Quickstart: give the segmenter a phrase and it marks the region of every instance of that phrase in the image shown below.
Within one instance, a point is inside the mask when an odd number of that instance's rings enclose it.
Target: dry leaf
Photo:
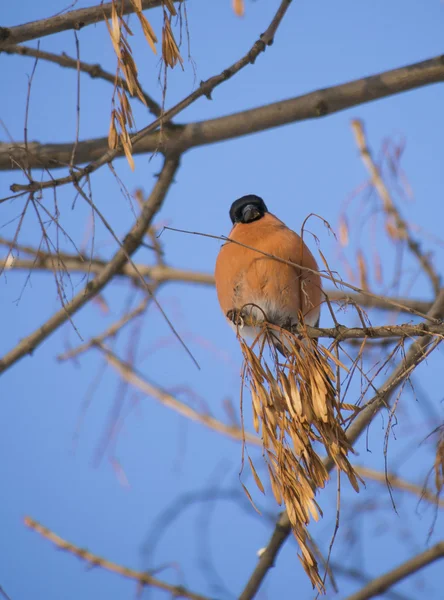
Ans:
[[[349,243],[349,229],[347,219],[345,215],[341,215],[339,221],[339,238],[340,244],[344,247],[348,245]]]
[[[250,457],[248,455],[248,458],[251,470],[257,486],[262,493],[265,494],[265,491],[262,483],[257,473],[252,461]]]
[[[240,17],[244,16],[245,8],[244,4],[244,0],[233,0],[232,5],[233,5],[233,9],[236,15]]]
[[[254,503],[250,494],[248,490],[245,485],[241,482],[242,487],[254,509],[259,513],[257,514],[261,514],[261,513]]]
[[[358,270],[360,282],[360,287],[364,290],[369,290],[366,262],[362,251],[359,249],[357,253]]]

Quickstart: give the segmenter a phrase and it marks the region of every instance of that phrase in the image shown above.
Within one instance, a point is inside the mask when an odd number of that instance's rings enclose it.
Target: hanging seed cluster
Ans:
[[[117,59],[117,67],[109,133],[108,138],[109,149],[115,149],[121,144],[130,167],[134,171],[134,161],[132,155],[132,143],[129,131],[134,128],[134,120],[131,107],[126,90],[116,86],[124,78],[130,96],[136,96],[147,106],[146,100],[139,81],[137,67],[127,38],[134,34],[124,19],[124,15],[118,10],[121,3],[116,0],[112,0],[112,6],[111,23],[105,19]],[[167,66],[174,67],[178,62],[182,65],[183,61],[172,31],[171,22],[172,17],[178,15],[172,0],[162,0],[163,17],[162,40],[162,58]],[[142,28],[144,36],[153,52],[157,53],[156,46],[157,38],[149,22],[143,14],[141,0],[130,0]]]
[[[320,443],[338,468],[346,474],[355,490],[359,492],[358,477],[348,459],[349,452],[354,452],[344,432],[340,401],[334,384],[335,377],[328,359],[335,361],[339,367],[346,369],[327,349],[323,348],[313,339],[298,336],[268,324],[262,324],[263,330],[251,348],[239,335],[244,361],[243,379],[248,382],[251,391],[254,426],[262,438],[263,450],[273,492],[278,504],[284,503],[297,541],[301,551],[299,558],[313,585],[320,591],[324,590],[317,563],[309,542],[307,527],[312,517],[316,522],[323,514],[315,499],[316,489],[324,487],[329,478],[326,468],[314,448],[314,443]],[[287,349],[287,356],[284,363],[280,363],[275,347],[276,336],[283,347]],[[263,487],[253,467],[253,475],[258,486],[263,492]],[[268,348],[272,357],[271,364],[266,357]]]

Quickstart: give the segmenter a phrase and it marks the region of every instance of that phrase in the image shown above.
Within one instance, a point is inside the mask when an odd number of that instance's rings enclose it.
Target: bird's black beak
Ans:
[[[242,222],[244,223],[248,223],[255,220],[256,219],[260,216],[260,212],[257,208],[257,207],[252,204],[247,204],[242,211]]]

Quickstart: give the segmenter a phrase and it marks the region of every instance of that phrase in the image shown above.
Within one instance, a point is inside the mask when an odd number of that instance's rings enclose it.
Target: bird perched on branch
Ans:
[[[338,468],[346,473],[353,487],[358,491],[358,478],[347,456],[353,450],[344,431],[343,406],[335,385],[336,377],[329,363],[335,361],[338,368],[342,366],[329,351],[300,331],[295,335],[295,326],[302,323],[312,326],[318,326],[322,293],[317,263],[302,238],[269,212],[263,200],[256,195],[247,195],[235,201],[229,210],[233,227],[217,258],[215,276],[218,299],[225,316],[238,334],[244,362],[242,379],[248,381],[251,393],[253,421],[256,432],[261,434],[263,454],[269,472],[271,488],[278,503],[284,502],[293,531],[301,550],[301,561],[313,584],[320,592],[325,589],[311,545],[307,528],[311,517],[319,520],[321,512],[315,498],[316,490],[324,487],[329,477],[325,464],[317,454],[315,444],[321,443]],[[287,358],[283,364],[272,351],[270,363],[259,342],[255,351],[244,342],[248,336],[258,340],[262,337],[272,350],[276,349]],[[265,490],[253,466],[253,476],[260,490]]]
[[[230,323],[242,337],[256,338],[261,329],[260,324],[264,322],[289,330],[300,322],[302,316],[306,325],[317,326],[319,322],[321,299],[321,282],[316,261],[302,238],[269,212],[263,200],[255,195],[246,195],[235,201],[230,208],[230,216],[233,226],[228,238],[234,241],[223,245],[217,258],[215,273],[216,289],[221,308]],[[281,353],[286,354],[285,345],[275,332],[273,343]],[[279,262],[274,257],[288,262]],[[300,269],[304,266],[311,270]]]

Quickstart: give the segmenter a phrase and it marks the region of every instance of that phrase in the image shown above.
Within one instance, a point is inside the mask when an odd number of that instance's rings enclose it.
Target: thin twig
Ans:
[[[9,596],[3,588],[4,587],[0,586],[0,593],[3,597],[6,600],[11,600],[10,596]]]
[[[80,124],[80,103],[81,93],[80,86],[81,82],[80,75],[80,63],[81,65],[80,56],[80,46],[78,36],[76,31],[74,29],[74,34],[76,49],[76,53],[77,57],[75,61],[77,77],[76,109],[76,127],[75,140],[73,146],[69,165],[72,170],[75,164],[75,159],[77,148],[79,142]]]
[[[336,576],[339,575],[345,577],[354,579],[359,581],[361,584],[365,584],[373,580],[373,577],[353,567],[347,567],[337,562],[331,561],[330,564],[331,568]],[[385,598],[391,598],[391,600],[409,600],[409,597],[405,595],[391,590],[387,590],[384,595]]]
[[[244,436],[246,441],[257,443],[257,439],[255,435],[244,432],[240,428],[235,425],[227,425],[209,415],[202,414],[194,409],[179,401],[171,394],[160,387],[149,382],[128,363],[119,359],[116,355],[103,345],[97,346],[100,348],[109,364],[118,372],[123,379],[136,387],[149,396],[155,398],[167,407],[171,408],[180,414],[186,417],[203,424],[210,428],[237,440],[242,440]]]
[[[206,597],[192,592],[180,585],[173,585],[158,579],[146,572],[141,572],[112,562],[75,545],[65,540],[55,533],[42,525],[33,519],[27,516],[24,520],[25,525],[38,533],[61,549],[71,553],[80,559],[87,562],[91,567],[100,567],[104,569],[118,574],[135,581],[141,586],[150,586],[158,588],[170,593],[174,597],[181,598],[188,598],[191,600],[210,600]]]
[[[248,65],[253,64],[258,56],[265,51],[266,47],[272,44],[277,30],[292,0],[282,0],[280,5],[275,15],[267,29],[253,45],[248,53],[219,74],[214,76],[202,83],[196,90],[170,109],[165,112],[148,126],[131,136],[131,145],[133,146],[148,134],[167,122],[202,96],[210,97],[215,88],[235,75]],[[11,190],[15,192],[26,189],[30,192],[62,185],[79,180],[91,174],[104,165],[112,161],[122,149],[120,142],[115,149],[109,149],[101,156],[76,173],[72,173],[65,177],[39,182],[35,181],[24,187],[20,184],[12,184]]]
[[[114,256],[93,280],[59,311],[32,333],[23,339],[9,352],[0,361],[0,373],[6,370],[27,354],[31,354],[48,336],[64,323],[93,297],[99,293],[105,286],[123,267],[127,263],[128,259],[138,248],[153,218],[160,208],[179,166],[179,157],[166,157],[162,170],[150,196],[138,220],[125,238],[122,247],[118,249]]]
[[[444,556],[444,541],[441,541],[429,549],[417,555],[403,563],[399,566],[380,577],[374,579],[366,586],[354,594],[347,597],[346,600],[367,600],[375,596],[383,593],[398,582],[402,580]]]
[[[354,466],[354,468],[357,473],[364,478],[371,479],[382,484],[386,485],[388,480],[391,486],[400,490],[410,492],[431,503],[436,505],[441,508],[444,508],[444,499],[439,498],[439,496],[430,489],[424,487],[410,482],[403,479],[394,473],[385,473],[362,466]]]
[[[149,302],[149,298],[145,297],[136,308],[126,314],[110,326],[101,334],[90,339],[89,341],[58,355],[56,360],[64,361],[75,357],[85,352],[91,348],[104,342],[107,338],[115,336],[115,335],[134,319],[144,313]]]
[[[79,68],[80,71],[89,74],[91,78],[104,80],[114,85],[116,82],[116,76],[106,71],[98,64],[93,64],[82,62],[70,57],[64,53],[60,55],[36,49],[27,46],[15,45],[6,47],[4,52],[8,54],[17,54],[23,56],[35,57],[50,62],[57,64],[61,67],[75,69]],[[142,90],[143,97],[151,113],[156,116],[161,115],[161,109],[160,105]],[[129,93],[128,85],[125,80],[118,78],[117,87],[122,88]],[[134,99],[139,99],[137,95]]]
[[[130,364],[122,360],[106,347],[97,342],[95,345],[104,353],[107,360],[120,374],[123,379],[146,394],[156,398],[163,404],[176,411],[183,416],[199,422],[219,433],[226,435],[240,441],[244,439],[250,443],[259,446],[263,445],[261,439],[256,435],[244,432],[241,427],[227,425],[217,419],[202,414],[179,401],[171,394],[149,382]],[[410,492],[439,507],[444,509],[444,502],[432,490],[420,486],[403,479],[393,473],[389,473],[388,478],[392,486],[400,490]],[[362,466],[354,466],[355,471],[359,475],[386,485],[387,478],[385,473]]]
[[[440,288],[440,278],[433,266],[428,256],[422,252],[418,241],[412,236],[409,226],[402,216],[393,199],[382,177],[380,170],[374,160],[366,138],[364,127],[362,121],[358,120],[352,120],[352,127],[357,145],[364,163],[371,177],[372,183],[377,191],[382,201],[384,211],[388,216],[393,218],[397,229],[400,240],[405,240],[409,249],[419,262],[424,271],[428,276],[430,280],[435,294],[437,294]]]
[[[145,280],[143,276],[138,270],[130,255],[126,250],[124,243],[121,242],[108,221],[93,201],[92,198],[85,193],[76,180],[73,184],[78,193],[98,216],[105,227],[117,243],[118,245],[125,255],[128,262],[137,274],[139,281],[154,303],[160,312],[163,318],[174,335],[194,363],[199,370],[201,368],[195,358],[185,343],[160,304],[151,288]],[[142,240],[139,240],[139,245],[142,245]]]

